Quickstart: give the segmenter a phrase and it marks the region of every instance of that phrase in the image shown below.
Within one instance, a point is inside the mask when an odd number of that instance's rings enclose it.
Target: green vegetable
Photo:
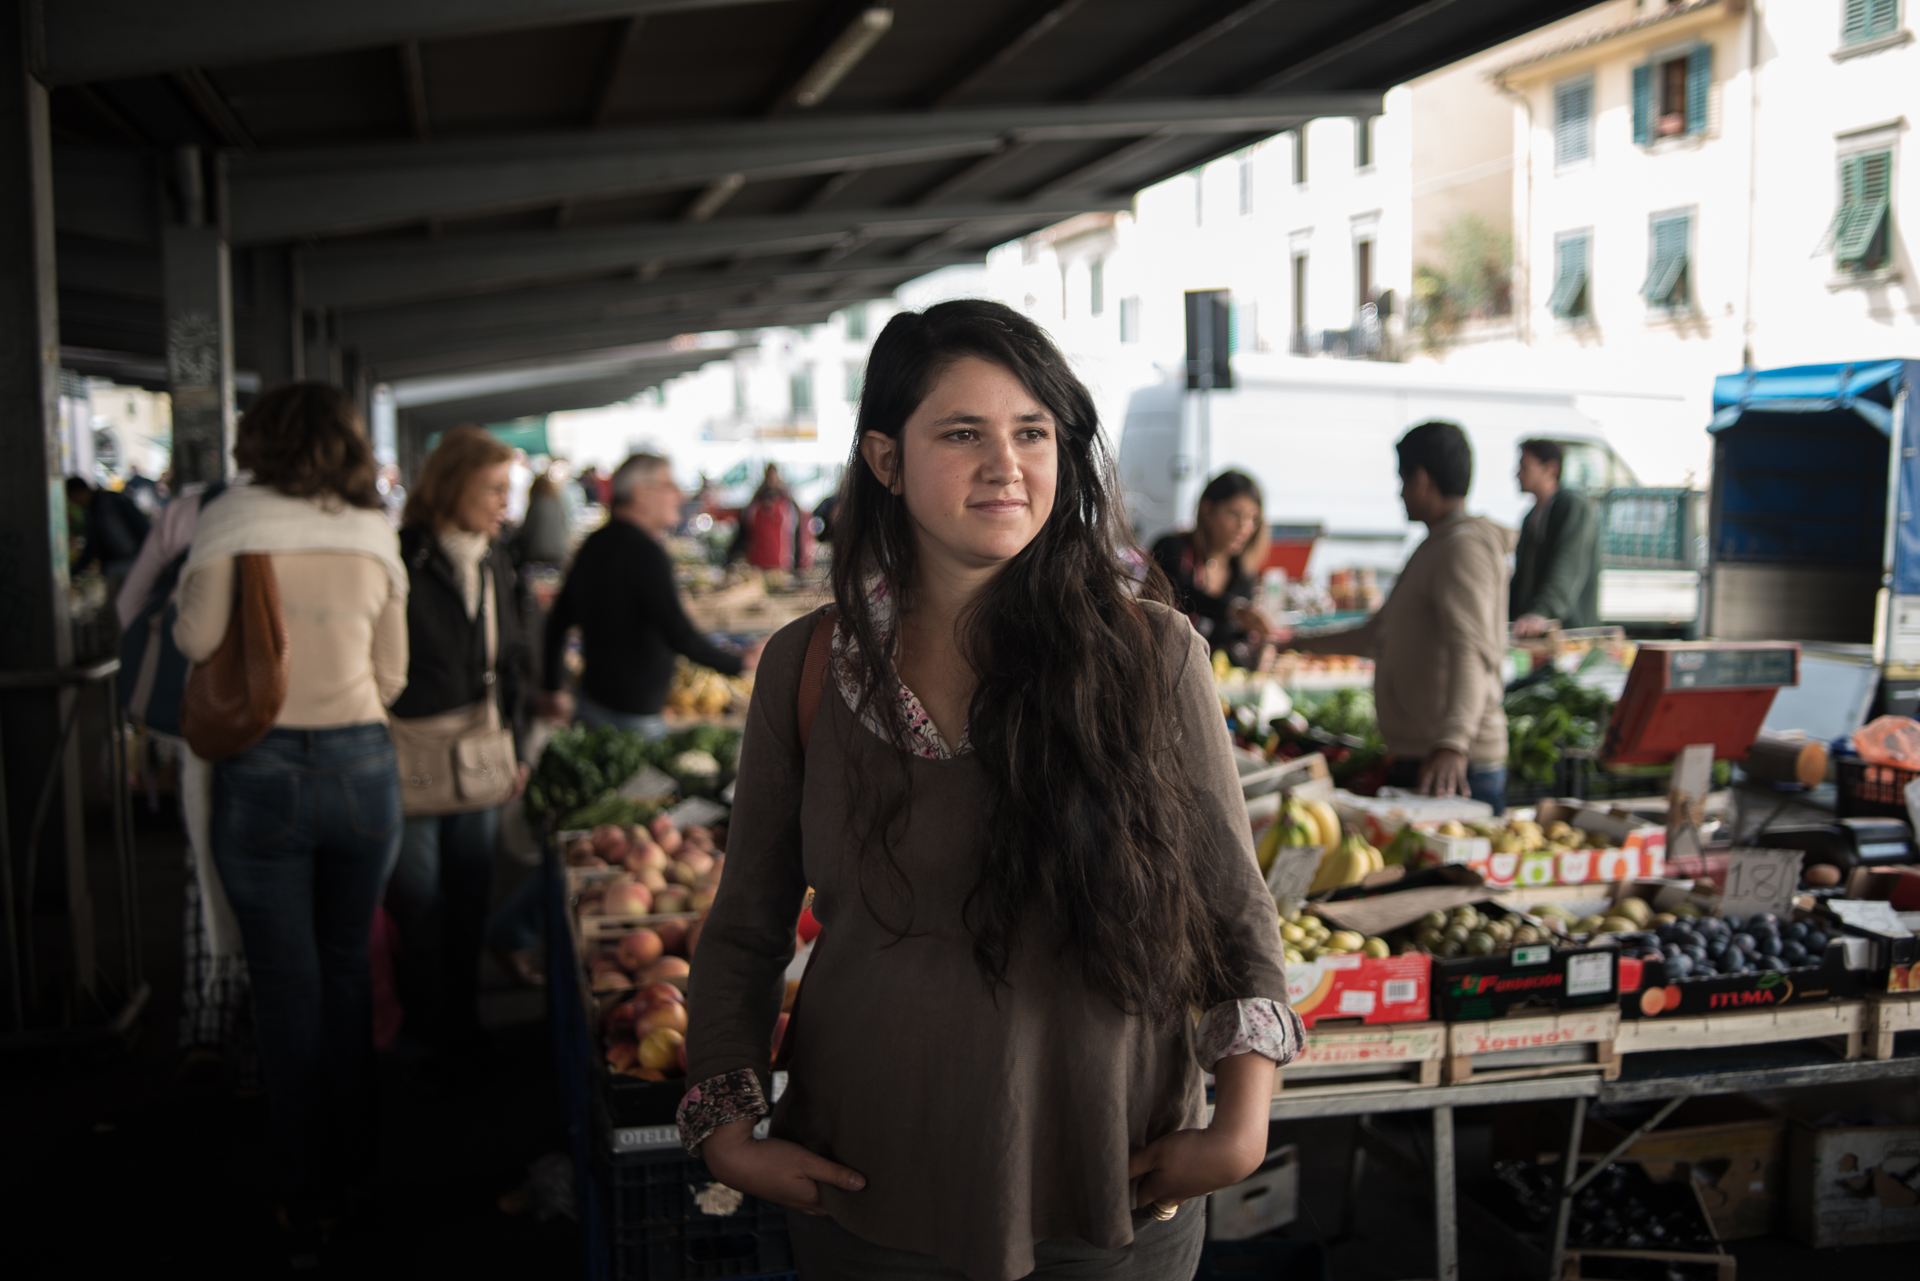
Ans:
[[[583,830],[610,823],[614,824],[647,823],[658,811],[656,807],[615,794],[606,796],[566,815],[559,825],[562,830]]]
[[[1554,668],[1545,676],[1516,683],[1503,699],[1509,728],[1508,768],[1517,770],[1527,779],[1540,785],[1553,782],[1557,766],[1567,751],[1591,751],[1598,747],[1614,706],[1605,694],[1584,685]]]

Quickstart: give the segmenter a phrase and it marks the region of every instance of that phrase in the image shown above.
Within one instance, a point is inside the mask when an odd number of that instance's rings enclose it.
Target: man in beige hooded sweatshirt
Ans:
[[[1403,501],[1410,519],[1427,524],[1429,535],[1412,553],[1383,608],[1362,627],[1294,641],[1299,650],[1372,656],[1375,660],[1375,706],[1390,760],[1388,783],[1437,796],[1470,795],[1503,812],[1507,736],[1501,669],[1507,638],[1508,557],[1515,533],[1464,510],[1473,464],[1471,447],[1461,427],[1448,421],[1429,421],[1412,428],[1397,444]]]

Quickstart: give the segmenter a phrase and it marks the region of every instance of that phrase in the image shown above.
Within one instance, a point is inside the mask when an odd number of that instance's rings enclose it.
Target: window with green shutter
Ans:
[[[1587,160],[1591,154],[1592,95],[1593,81],[1591,75],[1555,86],[1554,93],[1555,164],[1561,166]]]
[[[1832,250],[1837,268],[1859,272],[1876,269],[1886,261],[1889,236],[1892,151],[1879,151],[1843,156],[1840,162],[1840,198],[1837,210],[1817,253]]]
[[[1680,55],[1663,57],[1633,68],[1631,100],[1633,137],[1636,145],[1645,147],[1664,137],[1704,135],[1708,130],[1713,69],[1712,46],[1703,43]]]
[[[1650,226],[1650,269],[1640,292],[1650,306],[1672,309],[1684,308],[1688,305],[1690,292],[1688,279],[1690,228],[1690,214],[1656,214]]]
[[[1842,44],[1857,44],[1895,33],[1899,24],[1899,0],[1844,0]]]
[[[1590,235],[1583,232],[1564,235],[1558,238],[1556,244],[1556,274],[1554,287],[1548,302],[1550,313],[1557,317],[1571,319],[1587,315],[1590,309],[1589,288]]]

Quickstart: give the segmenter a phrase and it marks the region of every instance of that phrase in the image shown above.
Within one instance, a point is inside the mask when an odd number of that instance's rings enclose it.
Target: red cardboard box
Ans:
[[[1428,1018],[1431,982],[1430,958],[1417,953],[1376,959],[1359,954],[1335,954],[1312,961],[1287,963],[1288,1002],[1309,1028],[1321,1020],[1356,1019],[1365,1023],[1416,1022]]]

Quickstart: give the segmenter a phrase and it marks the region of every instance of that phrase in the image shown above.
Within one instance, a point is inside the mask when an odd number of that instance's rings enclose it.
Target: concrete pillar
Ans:
[[[172,403],[173,466],[176,483],[213,481],[230,474],[234,424],[233,319],[229,249],[219,221],[219,165],[206,166],[200,148],[186,147],[178,150],[176,182],[178,220],[161,231],[169,387]]]
[[[295,379],[298,349],[302,340],[295,294],[291,251],[269,246],[248,251],[251,316],[251,342],[253,365],[263,390]]]
[[[57,420],[59,341],[56,305],[54,226],[47,93],[30,73],[27,38],[28,0],[0,0],[0,436],[6,464],[0,467],[0,672],[12,677],[64,667],[72,659],[66,514]],[[93,968],[91,913],[84,874],[77,745],[71,745],[61,766],[63,787],[40,843],[42,852],[65,848],[62,861],[24,847],[62,718],[75,696],[52,685],[0,688],[0,733],[15,919],[23,925],[22,949],[34,950],[35,929],[65,915],[70,926],[72,972],[89,984]],[[30,1009],[42,992],[20,989],[20,956],[0,955],[0,967],[8,970],[0,990],[0,1027],[15,1025],[17,991]],[[39,856],[41,870],[32,905],[20,904],[27,856]],[[51,977],[45,964],[37,967],[42,980]]]

